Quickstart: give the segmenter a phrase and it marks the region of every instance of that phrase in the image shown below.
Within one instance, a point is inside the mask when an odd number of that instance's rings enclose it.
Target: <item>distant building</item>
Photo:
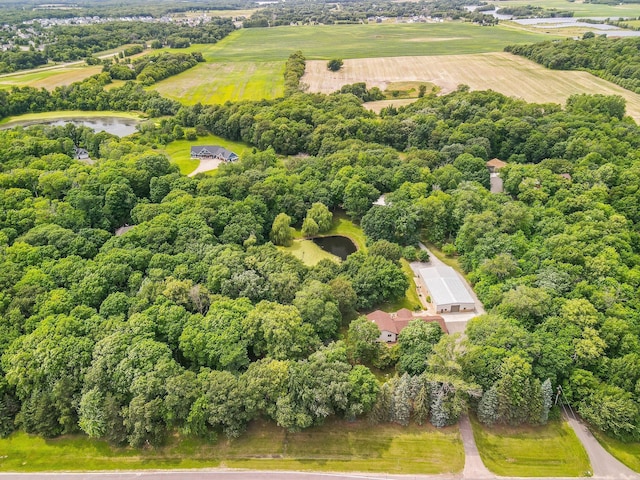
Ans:
[[[203,160],[204,159],[218,159],[227,162],[232,162],[238,160],[238,155],[220,146],[191,146],[191,158]]]
[[[471,295],[456,272],[451,267],[445,266],[423,268],[419,269],[419,273],[428,291],[429,295],[437,313],[445,313],[468,312],[475,310],[475,302]]]
[[[89,159],[89,153],[86,149],[82,148],[74,147],[74,158],[80,160],[84,160]]]
[[[402,309],[394,313],[389,313],[379,310],[377,310],[367,315],[368,319],[377,325],[381,333],[378,341],[390,343],[396,342],[399,334],[412,320],[419,319],[426,322],[435,322],[439,324],[444,333],[448,333],[443,317],[439,316],[428,316],[424,315],[416,316],[409,309]]]
[[[486,165],[490,172],[491,173],[496,173],[501,169],[507,165],[507,162],[505,162],[496,158],[486,162]]]

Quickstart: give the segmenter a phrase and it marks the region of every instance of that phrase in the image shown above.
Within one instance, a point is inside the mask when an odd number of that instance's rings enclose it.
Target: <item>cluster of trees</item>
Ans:
[[[8,73],[24,69],[31,69],[47,63],[47,57],[42,52],[34,51],[26,51],[15,48],[17,49],[0,52],[0,73]]]
[[[578,70],[584,70],[621,86],[636,93],[640,93],[640,62],[638,58],[637,51],[640,46],[640,39],[636,37],[618,38],[610,38],[595,36],[587,36],[582,40],[567,39],[562,41],[546,42],[528,45],[516,45],[505,47],[506,51],[526,57],[551,69]]]
[[[409,106],[377,116],[364,110],[354,94],[313,95],[297,93],[283,99],[216,106],[192,105],[124,141],[74,128],[41,128],[0,132],[0,312],[2,316],[0,414],[7,432],[16,426],[48,435],[77,430],[136,445],[160,440],[173,428],[204,436],[219,431],[235,436],[250,419],[262,414],[291,429],[303,428],[336,413],[350,418],[369,412],[373,419],[406,422],[408,417],[442,426],[454,421],[469,400],[485,423],[544,423],[549,415],[550,392],[559,384],[584,418],[620,439],[640,438],[640,361],[640,242],[637,231],[640,208],[640,128],[624,116],[624,103],[619,97],[574,96],[565,105],[533,105],[492,92],[470,92],[463,86],[447,96],[428,95]],[[380,333],[366,319],[352,321],[345,341],[340,343],[340,326],[356,314],[402,296],[409,284],[398,263],[400,256],[412,257],[420,229],[435,244],[451,243],[490,314],[474,320],[468,327],[468,343],[445,336],[433,325],[416,322],[401,333],[397,347],[387,348],[375,342]],[[238,162],[220,167],[215,176],[185,177],[147,145],[175,126],[212,132],[272,149],[246,155]],[[340,208],[360,223],[373,245],[339,264],[326,260],[311,268],[267,242],[285,240],[293,225],[309,232],[326,228],[330,212]],[[495,155],[510,162],[502,171],[506,195],[489,194],[485,161]],[[379,387],[367,366],[393,367],[406,376]],[[100,161],[93,167],[70,159],[73,145],[88,146]],[[119,237],[111,233],[125,222],[136,226]],[[274,153],[308,153],[281,162]],[[384,192],[387,206],[371,205]],[[138,90],[130,84],[115,96]]]
[[[120,47],[129,44],[137,44],[130,47],[129,55],[144,47],[146,42],[153,41],[176,48],[187,47],[194,42],[208,44],[217,42],[236,29],[230,18],[215,18],[211,19],[196,28],[173,22],[116,21],[87,25],[60,25],[45,29],[33,27],[31,34],[34,44],[45,46],[44,51],[13,51],[5,52],[0,55],[0,66],[4,65],[10,71],[31,68],[45,63],[49,60],[63,62],[78,60],[89,57],[96,53]]]
[[[200,62],[204,62],[204,58],[200,52],[193,52],[188,54],[164,52],[156,54],[149,54],[135,60],[130,64],[116,63],[105,65],[103,71],[109,73],[112,79],[129,80],[136,80],[147,86],[161,80],[180,73],[195,66]]]
[[[511,15],[517,18],[544,18],[567,17],[573,17],[575,12],[568,10],[566,11],[553,8],[547,9],[539,6],[527,5],[519,5],[517,6],[508,6],[499,8],[498,13],[506,15]]]
[[[296,51],[288,57],[288,59],[285,65],[284,78],[284,92],[286,96],[291,95],[301,90],[300,80],[305,73],[306,63],[306,59],[301,51]]]

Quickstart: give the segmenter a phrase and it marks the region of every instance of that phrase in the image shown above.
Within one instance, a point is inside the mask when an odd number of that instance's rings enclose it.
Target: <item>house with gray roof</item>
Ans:
[[[221,160],[227,162],[232,162],[238,160],[238,155],[220,146],[191,146],[191,158],[200,160],[207,159],[216,159]]]

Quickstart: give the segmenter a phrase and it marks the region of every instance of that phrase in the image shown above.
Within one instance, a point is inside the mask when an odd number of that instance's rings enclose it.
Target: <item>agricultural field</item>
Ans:
[[[392,82],[405,81],[430,82],[438,85],[443,93],[454,91],[459,84],[466,84],[475,90],[490,89],[531,102],[546,103],[550,102],[564,104],[569,95],[583,93],[597,93],[623,96],[627,102],[627,114],[640,122],[640,96],[614,84],[585,72],[551,70],[524,58],[506,52],[450,56],[368,58],[345,60],[343,68],[337,72],[328,72],[325,61],[308,61],[302,81],[309,86],[310,91],[329,93],[338,90],[342,85],[365,81],[369,88],[376,86],[384,90]]]
[[[190,105],[200,102],[205,104],[212,103],[222,103],[229,101],[269,99],[282,96],[284,86],[283,82],[284,62],[215,62],[200,64],[180,74],[166,79],[154,84],[149,88],[158,91],[161,95],[180,101],[185,104]]]
[[[589,476],[591,468],[587,454],[574,432],[566,422],[558,420],[552,421],[543,426],[523,426],[517,427],[499,426],[487,427],[482,425],[471,416],[474,436],[482,461],[489,470],[500,476],[520,476],[557,477]]]
[[[485,28],[466,23],[449,23],[445,24],[418,24],[350,25],[303,27],[280,27],[268,29],[245,29],[235,32],[215,45],[193,45],[187,49],[169,50],[176,52],[201,51],[208,62],[149,87],[170,98],[177,99],[187,104],[201,103],[223,103],[227,101],[266,99],[282,96],[284,63],[289,55],[297,50],[302,50],[307,59],[327,59],[335,56],[343,58],[360,58],[370,56],[374,50],[379,57],[411,55],[440,55],[500,51],[508,44],[534,42],[557,37],[551,37],[543,33],[532,33],[504,27]]]
[[[271,423],[255,422],[249,426],[248,432],[237,439],[229,440],[222,438],[216,442],[204,442],[200,439],[174,438],[166,447],[139,449],[111,447],[108,443],[81,436],[70,436],[49,440],[18,433],[0,441],[0,470],[13,472],[98,470],[226,467],[268,470],[386,472],[402,474],[421,473],[452,473],[461,471],[464,463],[464,453],[457,426],[440,429],[428,426],[368,425],[366,421],[352,422],[329,420],[324,426],[312,428],[298,433],[289,433]]]
[[[44,88],[48,90],[52,90],[58,86],[67,85],[87,78],[102,71],[102,66],[87,66],[82,63],[75,65],[56,68],[54,67],[49,67],[23,72],[16,72],[0,76],[0,89],[8,89],[15,86],[20,87],[29,86],[37,88]]]

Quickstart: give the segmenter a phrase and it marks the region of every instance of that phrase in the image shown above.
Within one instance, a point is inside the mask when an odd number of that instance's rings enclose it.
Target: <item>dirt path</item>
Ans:
[[[592,466],[594,478],[626,480],[635,480],[640,479],[640,475],[623,464],[603,448],[584,423],[567,415],[566,420],[574,431],[586,450]]]

